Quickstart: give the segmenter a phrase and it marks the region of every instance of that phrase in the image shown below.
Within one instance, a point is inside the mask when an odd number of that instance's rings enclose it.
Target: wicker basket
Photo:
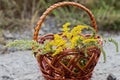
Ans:
[[[62,52],[54,57],[51,56],[51,53],[46,53],[48,54],[36,56],[36,58],[38,62],[40,69],[42,72],[42,73],[46,80],[90,80],[92,75],[93,70],[97,63],[101,52],[99,48],[95,46],[92,46],[87,48],[87,54],[91,57],[85,57],[84,54],[84,49],[78,50],[80,51],[73,49],[67,49]],[[93,15],[92,14],[87,8],[80,4],[73,2],[61,2],[56,4],[55,4],[48,8],[43,14],[40,18],[39,22],[38,22],[36,27],[35,29],[34,36],[34,40],[35,40],[40,43],[42,44],[45,40],[50,39],[48,40],[53,40],[54,38],[54,34],[49,34],[39,37],[38,38],[38,33],[42,23],[48,14],[55,9],[61,6],[68,5],[76,6],[76,7],[80,8],[88,13],[88,15],[89,15],[92,22],[92,25],[93,27],[96,31],[97,33],[97,29],[96,22]],[[79,61],[81,58],[88,61],[86,62],[85,66],[82,67],[78,64],[80,64]],[[72,56],[72,58],[68,58],[66,59],[67,56]],[[66,65],[62,62],[65,61],[68,63]],[[85,37],[89,37],[90,35],[90,34],[88,35],[84,35]],[[73,52],[78,52],[81,54],[77,54]],[[99,35],[98,37],[97,35],[96,38],[100,39]],[[101,44],[101,40],[99,40],[99,44]],[[74,70],[78,70],[76,72],[72,71]],[[61,34],[62,33],[58,34],[61,35]]]

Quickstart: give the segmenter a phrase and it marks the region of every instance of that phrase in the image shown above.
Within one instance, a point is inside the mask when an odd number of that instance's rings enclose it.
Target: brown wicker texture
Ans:
[[[89,57],[85,57],[84,54],[84,49],[79,50],[71,49],[66,49],[59,54],[54,57],[51,56],[51,53],[48,53],[44,55],[37,55],[36,57],[41,70],[43,75],[44,76],[46,80],[90,80],[93,71],[95,66],[97,63],[101,52],[100,49],[95,46],[90,46],[92,47],[87,48],[87,53]],[[96,22],[93,15],[92,14],[87,8],[80,4],[73,2],[61,2],[56,4],[55,4],[48,8],[43,14],[40,18],[39,22],[38,22],[36,27],[35,29],[34,36],[34,40],[38,41],[40,44],[44,43],[45,40],[53,40],[54,38],[54,34],[49,34],[39,37],[38,38],[38,33],[42,23],[48,14],[53,10],[61,6],[68,5],[76,6],[77,7],[82,9],[88,13],[92,22],[92,24],[94,28],[96,31],[97,33],[97,29]],[[80,60],[81,60],[81,59],[85,61],[87,61],[84,66],[79,65],[82,64]],[[85,37],[89,37],[91,35],[84,35]],[[100,39],[99,35],[98,37],[97,35],[96,38]],[[59,36],[61,34],[60,32]],[[98,42],[101,43],[101,42],[102,41]],[[79,54],[76,54],[77,53]]]

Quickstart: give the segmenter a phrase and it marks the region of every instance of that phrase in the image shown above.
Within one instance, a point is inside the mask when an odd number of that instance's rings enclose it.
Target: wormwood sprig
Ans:
[[[119,49],[118,43],[119,42],[117,42],[113,39],[112,38],[108,38],[108,41],[113,43],[114,44],[116,48],[116,52],[119,52],[119,50],[118,47]]]
[[[33,53],[38,51],[39,49],[44,47],[44,45],[42,45],[37,42],[33,40],[15,40],[13,41],[8,43],[5,47],[14,47],[18,49],[24,49],[22,50],[32,49],[33,44],[35,48],[36,49],[32,50]]]
[[[5,46],[8,47],[14,47],[18,49],[24,49],[24,50],[32,48],[32,45],[35,44],[36,46],[37,43],[33,40],[16,40],[12,42],[10,42]],[[38,46],[38,45],[37,44],[37,46]]]

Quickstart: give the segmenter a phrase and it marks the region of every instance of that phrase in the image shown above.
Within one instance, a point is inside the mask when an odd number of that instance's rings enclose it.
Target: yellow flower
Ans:
[[[71,29],[67,27],[70,26],[70,23],[68,22],[64,24],[63,27],[63,32],[62,36],[66,36],[69,40],[70,39],[72,35],[71,34],[69,31]]]
[[[58,48],[60,46],[62,46],[66,44],[66,40],[62,40],[57,44]]]
[[[54,37],[54,41],[58,40],[62,40],[62,37],[57,34],[55,34]]]
[[[72,32],[73,36],[78,36],[76,35],[80,34],[83,29],[88,29],[88,26],[85,26],[79,25],[75,27],[71,30],[71,34]]]
[[[75,36],[77,37],[73,37],[70,41],[71,41],[71,48],[75,48],[75,47],[77,44],[77,42],[79,38],[79,36]]]
[[[53,57],[58,54],[63,50],[62,47],[58,47],[52,55]]]
[[[73,34],[69,33],[66,35],[68,39],[71,39],[72,35]]]
[[[50,51],[50,44],[46,44],[45,49],[45,51]]]
[[[87,39],[82,42],[84,43],[95,42],[99,41],[96,39]]]
[[[53,46],[57,46],[58,47],[66,44],[66,40],[63,40],[61,35],[60,37],[58,34],[57,34],[54,35],[54,40],[49,43],[49,44]]]
[[[64,24],[63,27],[63,31],[66,32],[67,30],[67,33],[70,29],[67,27],[70,26],[70,23],[68,22]]]

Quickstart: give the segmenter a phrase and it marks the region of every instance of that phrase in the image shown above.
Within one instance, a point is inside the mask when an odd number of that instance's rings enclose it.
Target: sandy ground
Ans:
[[[42,76],[41,71],[40,73],[39,68],[35,59],[32,55],[31,53],[33,52],[30,51],[18,51],[13,53],[7,54],[1,54],[0,57],[0,80],[44,80],[44,78]],[[97,65],[95,68],[94,73],[92,79],[93,80],[106,80],[107,76],[111,73],[115,75],[117,78],[117,80],[120,80],[120,52],[116,53],[115,48],[115,46],[111,43],[112,44],[108,44],[104,45],[105,52],[107,53],[107,59],[106,63],[103,63],[103,56],[102,54]],[[114,39],[118,41],[120,46],[120,43],[120,37],[114,37]],[[120,49],[120,48],[119,46],[119,51]]]

